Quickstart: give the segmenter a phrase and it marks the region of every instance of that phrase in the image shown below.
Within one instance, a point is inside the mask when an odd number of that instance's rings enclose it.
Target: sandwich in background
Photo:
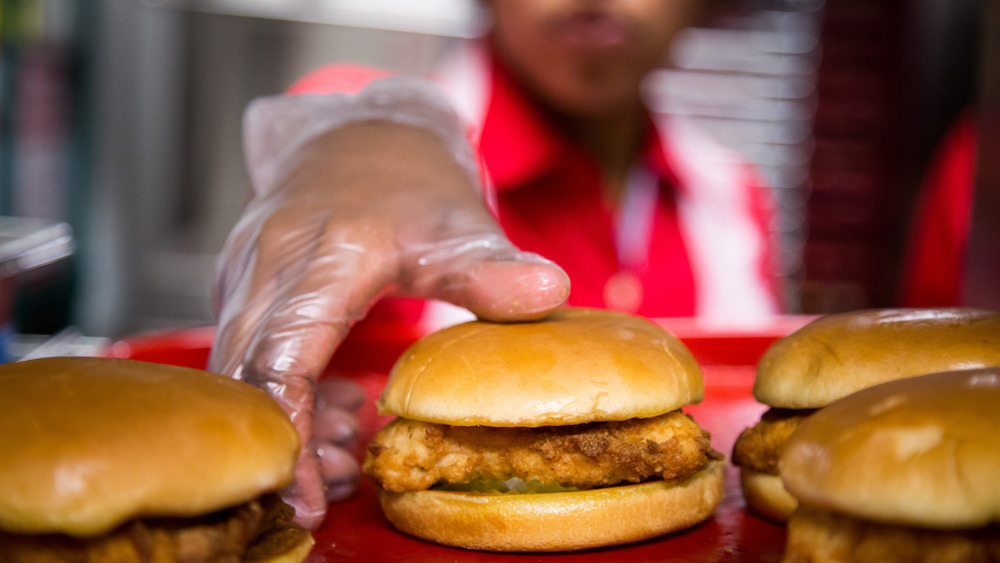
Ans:
[[[712,516],[723,495],[722,455],[711,449],[710,436],[680,409],[703,398],[702,373],[693,356],[681,342],[660,327],[644,319],[614,312],[589,309],[561,309],[539,321],[503,324],[475,321],[440,330],[413,345],[395,365],[379,402],[380,411],[398,417],[375,435],[362,469],[379,484],[380,503],[388,519],[399,531],[430,541],[463,548],[494,551],[568,551],[633,542],[687,528]]]
[[[765,352],[758,365],[754,386],[754,398],[770,407],[759,423],[742,432],[733,449],[733,463],[740,467],[742,491],[750,508],[767,519],[783,524],[795,509],[797,502],[784,488],[779,477],[779,459],[786,440],[799,424],[815,411],[844,396],[879,383],[934,372],[1000,366],[1000,312],[966,308],[865,310],[822,317],[777,342]]]
[[[123,359],[66,357],[40,359],[0,365],[0,557],[5,562],[37,561],[194,562],[240,561],[295,563],[304,560],[314,543],[309,531],[291,522],[294,512],[275,492],[290,484],[299,447],[299,436],[281,408],[264,392],[239,381],[198,370]]]
[[[858,392],[829,405],[804,421],[789,439],[781,459],[781,478],[787,488],[801,504],[789,521],[785,563],[832,561],[847,563],[892,562],[982,563],[1000,561],[1000,384],[1000,368],[991,368],[924,375],[881,384]]]

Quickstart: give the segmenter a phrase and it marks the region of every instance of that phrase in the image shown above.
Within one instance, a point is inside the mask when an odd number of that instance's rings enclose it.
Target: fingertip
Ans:
[[[330,484],[327,489],[326,497],[328,502],[336,502],[347,499],[353,494],[357,487],[357,481]]]
[[[488,262],[482,264],[473,279],[469,292],[469,301],[465,306],[480,318],[496,321],[534,320],[545,316],[564,304],[570,293],[570,280],[565,271],[553,262],[539,258],[527,260]]]
[[[317,408],[314,415],[314,439],[331,442],[342,447],[349,447],[355,443],[360,431],[359,424],[357,418],[347,411],[335,407],[323,406],[317,401]]]
[[[354,381],[341,377],[320,378],[315,391],[316,402],[318,411],[325,408],[337,408],[352,412],[356,411],[367,401],[364,389]]]
[[[344,499],[354,491],[360,477],[360,470],[358,464],[349,452],[332,444],[322,443],[317,446],[317,451],[320,461],[320,466],[325,486],[326,500],[331,502]]]

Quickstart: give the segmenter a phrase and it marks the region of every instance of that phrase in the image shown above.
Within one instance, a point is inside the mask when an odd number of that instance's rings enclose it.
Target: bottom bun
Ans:
[[[493,551],[569,551],[635,542],[692,526],[712,516],[723,495],[723,463],[716,460],[690,479],[681,482],[659,481],[574,492],[531,494],[487,494],[428,490],[397,493],[380,490],[380,501],[387,518],[403,533],[441,544],[469,549]]]
[[[781,480],[780,476],[756,471],[751,469],[741,468],[740,474],[742,491],[748,507],[757,514],[776,523],[786,523],[798,505],[798,501],[785,488]]]
[[[310,533],[300,539],[293,547],[289,548],[286,545],[284,550],[280,553],[275,553],[267,555],[261,553],[251,554],[244,557],[244,561],[252,563],[301,563],[306,560],[312,549],[315,544],[315,540]]]

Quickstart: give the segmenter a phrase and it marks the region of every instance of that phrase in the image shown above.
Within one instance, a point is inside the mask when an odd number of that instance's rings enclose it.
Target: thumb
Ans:
[[[321,468],[321,461],[313,447],[308,446],[301,448],[295,470],[295,477],[293,483],[280,492],[282,499],[295,510],[295,522],[311,530],[317,530],[323,522],[327,509],[327,500],[324,490],[324,483]]]
[[[479,318],[496,321],[533,320],[544,316],[563,304],[570,293],[570,281],[568,275],[556,264],[533,253],[514,250],[500,255],[464,260],[460,267],[442,268],[429,295],[468,309]]]

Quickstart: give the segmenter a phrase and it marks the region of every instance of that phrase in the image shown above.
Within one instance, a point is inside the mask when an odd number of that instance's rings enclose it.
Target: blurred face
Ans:
[[[488,2],[493,18],[492,34],[496,52],[534,96],[558,112],[583,117],[610,116],[620,109],[633,107],[638,101],[640,83],[645,75],[661,61],[667,47],[678,31],[695,21],[704,0],[493,0]]]

